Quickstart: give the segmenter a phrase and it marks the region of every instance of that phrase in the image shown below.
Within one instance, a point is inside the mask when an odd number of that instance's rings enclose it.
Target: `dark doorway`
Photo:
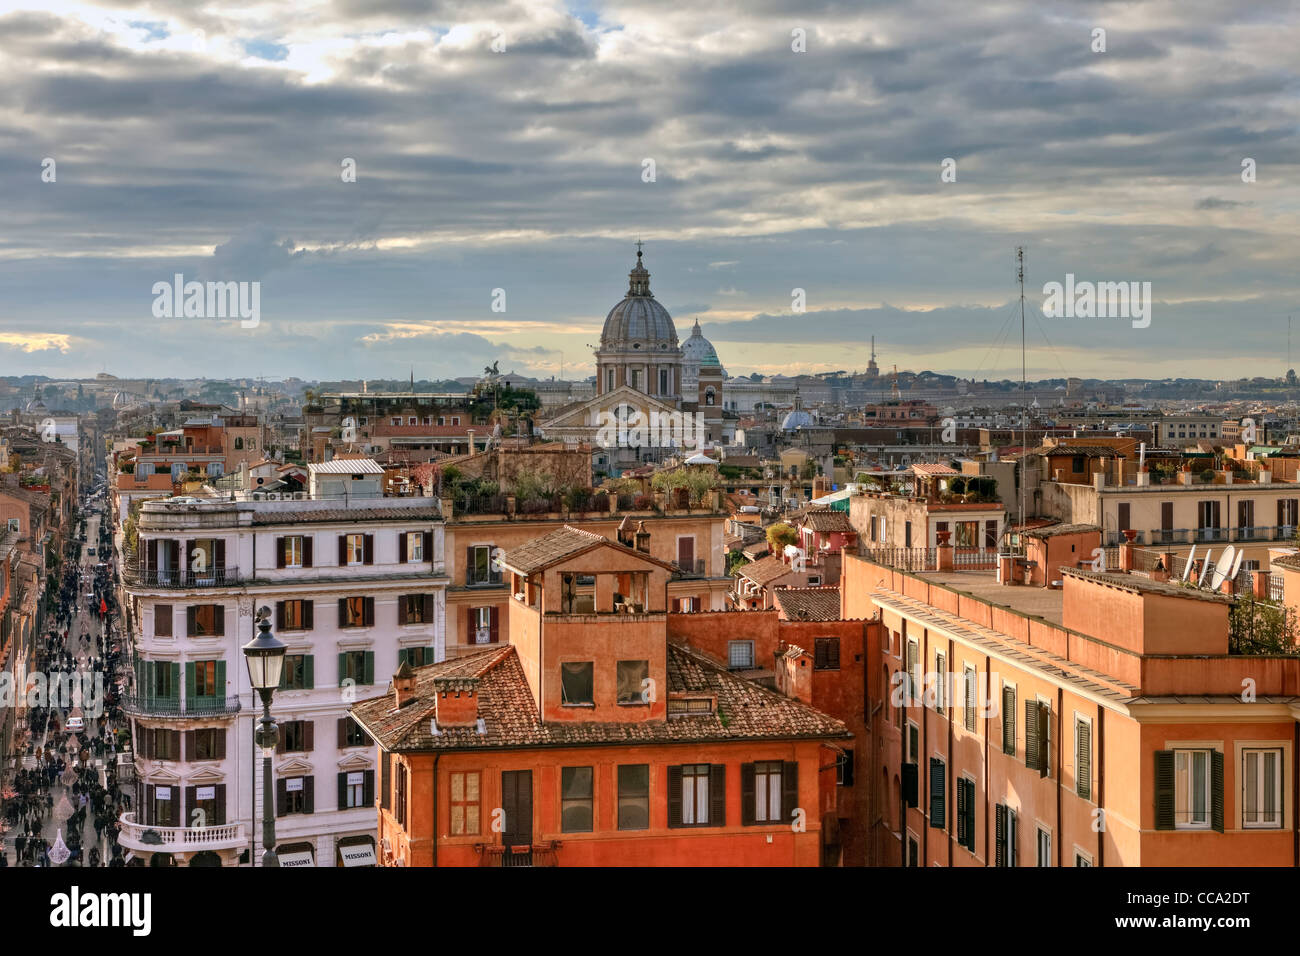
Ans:
[[[518,771],[506,771],[502,773],[502,806],[505,818],[502,842],[505,847],[503,858],[503,866],[531,866],[532,822],[532,772],[528,770]]]

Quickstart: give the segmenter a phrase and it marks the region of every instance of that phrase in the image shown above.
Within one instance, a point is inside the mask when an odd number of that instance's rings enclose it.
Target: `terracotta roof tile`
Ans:
[[[841,606],[840,589],[836,587],[808,587],[796,588],[783,587],[774,589],[774,599],[791,621],[832,621],[841,619]]]
[[[855,531],[846,512],[824,508],[809,508],[797,520],[799,524],[819,533],[851,533]]]
[[[737,569],[737,573],[761,586],[764,586],[788,574],[793,573],[791,568],[779,556],[771,555],[762,559],[743,566]]]

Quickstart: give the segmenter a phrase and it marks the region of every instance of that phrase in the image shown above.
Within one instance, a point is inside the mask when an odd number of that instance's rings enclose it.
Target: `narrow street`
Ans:
[[[87,503],[79,563],[65,562],[57,607],[48,617],[42,645],[36,649],[35,673],[29,676],[29,686],[41,686],[41,700],[31,699],[26,715],[29,734],[19,771],[3,793],[3,850],[0,866],[124,865],[120,850],[116,844],[116,821],[131,797],[117,788],[117,731],[126,725],[117,704],[120,653],[104,638],[103,629],[114,621],[114,584],[110,559],[103,566],[100,533],[102,503]]]

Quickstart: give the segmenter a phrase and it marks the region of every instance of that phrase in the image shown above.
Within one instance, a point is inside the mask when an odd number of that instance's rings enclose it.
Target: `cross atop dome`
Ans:
[[[642,262],[642,241],[638,239],[636,243],[637,247],[637,262],[629,274],[629,296],[652,296],[649,287],[649,274]]]

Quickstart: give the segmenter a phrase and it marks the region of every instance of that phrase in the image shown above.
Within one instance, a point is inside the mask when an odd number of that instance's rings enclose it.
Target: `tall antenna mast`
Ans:
[[[1025,500],[1027,477],[1025,466],[1027,462],[1027,408],[1025,401],[1027,371],[1025,341],[1024,280],[1024,246],[1017,246],[1016,251],[1020,306],[1022,341],[1022,369],[1021,392],[1022,422],[1022,442],[1020,496],[1020,518],[1022,525],[1021,541],[1023,544],[1023,527],[1027,519]]]

